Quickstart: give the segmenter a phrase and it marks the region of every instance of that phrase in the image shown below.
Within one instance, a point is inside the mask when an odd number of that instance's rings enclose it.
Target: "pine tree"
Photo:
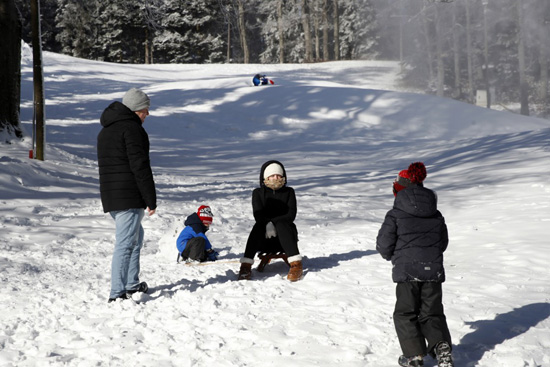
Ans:
[[[172,63],[186,63],[223,62],[224,56],[223,23],[217,21],[221,14],[219,6],[210,1],[198,0],[183,3],[181,0],[167,0],[161,10],[164,16],[160,22],[160,28],[153,40],[153,45],[158,61]]]
[[[370,0],[354,0],[341,3],[340,30],[340,54],[342,59],[352,60],[353,59],[364,59],[370,57],[374,57],[376,54],[375,50],[377,43],[377,26],[375,9],[372,5]]]
[[[56,16],[56,20],[59,31],[56,37],[57,42],[59,42],[62,52],[69,55],[84,58],[95,59],[99,56],[92,52],[94,45],[98,40],[92,29],[93,25],[91,17],[93,11],[96,7],[94,1],[85,6],[85,1],[59,0],[58,12]]]

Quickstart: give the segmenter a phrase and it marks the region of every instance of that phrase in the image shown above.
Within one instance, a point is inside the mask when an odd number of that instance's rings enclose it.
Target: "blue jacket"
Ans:
[[[194,214],[189,215],[184,223],[186,227],[182,230],[176,241],[177,248],[180,254],[185,248],[189,239],[200,236],[204,238],[206,243],[205,250],[208,250],[212,248],[212,246],[205,234],[207,229],[202,223],[200,219],[196,213],[192,213]]]

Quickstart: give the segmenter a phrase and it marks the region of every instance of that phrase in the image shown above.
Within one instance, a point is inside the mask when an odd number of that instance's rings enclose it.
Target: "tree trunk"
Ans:
[[[491,66],[489,61],[488,40],[489,36],[488,36],[487,13],[487,5],[483,5],[483,11],[484,33],[484,57],[485,69],[484,71],[485,87],[487,95],[487,108],[491,108],[492,100],[491,90],[490,85],[491,75],[490,77],[491,71]]]
[[[518,52],[519,74],[520,92],[521,114],[528,116],[529,114],[528,92],[528,88],[527,84],[525,67],[526,63],[525,62],[524,28],[523,19],[523,7],[522,0],[517,0],[518,20]]]
[[[468,78],[469,94],[468,98],[470,103],[475,103],[475,89],[473,79],[473,58],[471,34],[470,9],[470,0],[465,0],[466,16],[466,25],[467,47],[467,58]]]
[[[227,40],[226,59],[226,63],[230,63],[231,61],[231,21],[228,20],[227,25]]]
[[[432,43],[430,38],[429,23],[429,18],[427,14],[428,8],[423,4],[422,19],[423,31],[425,39],[426,45],[426,54],[427,60],[426,58],[428,69],[429,75],[428,79],[429,81],[430,87],[433,86],[434,76],[433,66],[432,63],[433,59],[432,50]]]
[[[320,25],[319,6],[317,1],[315,2],[314,17],[314,26],[315,48],[315,61],[319,61],[321,59],[320,52]]]
[[[279,61],[282,65],[284,62],[284,36],[283,15],[283,0],[278,0],[277,9],[278,24],[279,44]]]
[[[313,61],[312,52],[312,43],[310,27],[310,19],[308,0],[302,0],[302,24],[304,33],[304,37],[305,57],[304,62],[308,63]]]
[[[400,68],[400,72],[403,73],[404,71],[404,57],[403,46],[404,46],[403,42],[404,34],[403,35],[404,27],[404,8],[405,6],[403,2],[407,0],[400,0],[400,5],[399,26],[399,52]]]
[[[540,57],[540,63],[541,71],[540,80],[541,84],[540,93],[540,98],[542,102],[542,109],[545,115],[550,114],[549,90],[548,86],[549,82],[549,75],[548,70],[549,66],[548,59],[550,55],[547,48],[545,50],[545,46],[542,46]]]
[[[40,4],[39,0],[31,0],[31,12],[32,34],[33,56],[33,73],[34,95],[34,103],[36,126],[35,138],[36,146],[35,158],[39,160],[45,160],[45,144],[46,140],[45,125],[45,107],[44,84],[42,61],[41,34],[40,19]]]
[[[324,61],[328,61],[330,57],[329,55],[328,42],[329,25],[328,20],[328,0],[324,0],[323,7],[322,21],[323,25],[323,59]]]
[[[339,33],[339,17],[338,0],[333,0],[333,13],[334,35],[334,60],[340,60],[340,54]]]
[[[549,85],[549,74],[550,42],[547,37],[550,32],[550,4],[547,0],[543,0],[540,5],[542,10],[540,13],[541,18],[539,22],[541,29],[541,31],[538,38],[540,46],[540,54],[539,58],[540,68],[540,84],[539,97],[541,101],[543,111],[546,116],[550,115]]]
[[[145,28],[145,51],[144,49],[145,55],[145,64],[152,64],[152,45],[150,33],[149,28]]]
[[[250,59],[249,54],[249,50],[247,42],[246,31],[245,13],[244,9],[243,0],[237,0],[238,7],[239,21],[239,25],[241,45],[243,52],[243,63],[248,64]]]
[[[20,139],[23,135],[20,123],[20,89],[21,71],[20,67],[21,61],[21,27],[20,16],[13,0],[2,1],[0,8],[0,38],[3,46],[0,55],[0,63],[2,66],[0,70],[0,107],[0,132],[5,131],[8,135],[16,137]]]
[[[460,49],[459,28],[457,23],[457,19],[458,7],[457,2],[454,2],[452,14],[452,25],[453,43],[454,65],[454,98],[460,98],[462,94],[461,81],[460,56]]]
[[[435,26],[436,48],[437,56],[436,54],[437,76],[437,96],[442,97],[444,96],[444,73],[443,50],[443,44],[440,20],[439,8],[438,4],[434,4]]]

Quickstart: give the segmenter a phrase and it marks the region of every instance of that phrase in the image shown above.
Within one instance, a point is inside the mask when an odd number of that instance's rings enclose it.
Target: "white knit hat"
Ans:
[[[272,163],[265,168],[263,176],[264,178],[265,179],[272,175],[277,174],[281,176],[284,176],[283,168],[279,164],[275,163]]]
[[[128,90],[124,96],[122,103],[126,106],[133,111],[139,111],[146,108],[150,108],[150,100],[148,96],[142,90],[135,88],[131,88],[133,89]]]

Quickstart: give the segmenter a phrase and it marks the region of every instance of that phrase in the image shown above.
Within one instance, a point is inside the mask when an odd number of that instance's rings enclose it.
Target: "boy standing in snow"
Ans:
[[[252,194],[253,215],[256,222],[252,229],[247,242],[238,277],[239,280],[249,280],[252,274],[251,269],[256,253],[260,251],[265,252],[284,252],[288,257],[288,261],[291,267],[287,276],[288,281],[297,281],[303,276],[302,259],[298,249],[298,236],[297,229],[294,223],[297,211],[296,195],[293,188],[286,185],[286,172],[284,166],[279,161],[271,160],[262,165],[260,172],[260,187],[255,189]]]
[[[176,243],[178,251],[178,263],[180,256],[188,263],[195,263],[207,261],[217,261],[218,252],[214,251],[210,242],[205,234],[208,230],[213,220],[213,215],[210,207],[205,205],[201,205],[196,212],[189,215],[184,223],[186,227],[182,231],[178,237]]]
[[[393,316],[396,330],[403,354],[399,359],[400,366],[412,367],[423,366],[423,357],[428,354],[437,359],[439,367],[453,367],[451,355],[451,336],[447,325],[442,302],[442,284],[445,279],[443,263],[443,254],[448,244],[448,233],[444,218],[437,208],[437,198],[433,191],[423,187],[423,182],[427,174],[423,163],[417,162],[411,164],[407,170],[401,171],[393,185],[395,200],[393,208],[387,213],[377,237],[377,250],[385,260],[391,260],[393,266],[392,275],[393,281],[397,283],[396,290],[397,299]]]
[[[104,212],[109,212],[115,222],[116,230],[115,246],[112,259],[111,272],[111,289],[108,303],[120,299],[130,299],[132,294],[136,292],[148,293],[148,284],[139,281],[140,263],[140,251],[143,243],[144,231],[141,222],[144,216],[144,209],[147,209],[149,217],[154,214],[157,206],[155,185],[149,159],[149,142],[148,135],[142,125],[149,114],[150,98],[142,91],[133,87],[125,94],[121,103],[117,101],[110,104],[103,112],[100,121],[103,128],[97,136],[97,149],[101,200]]]

